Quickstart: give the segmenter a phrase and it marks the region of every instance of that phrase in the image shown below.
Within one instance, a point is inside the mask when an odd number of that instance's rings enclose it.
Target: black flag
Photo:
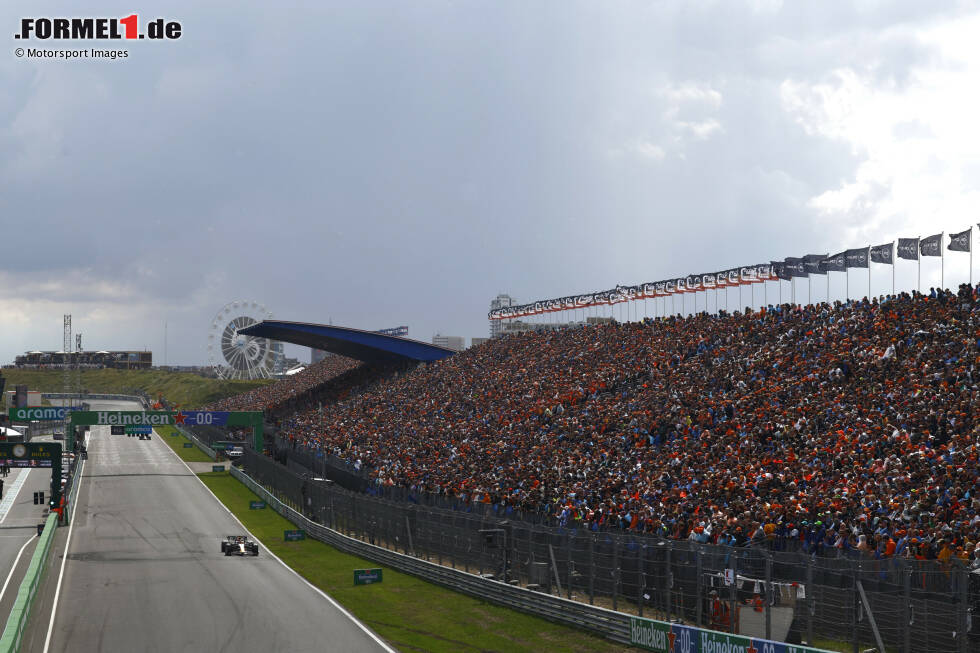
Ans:
[[[821,269],[820,262],[827,258],[827,254],[821,255],[807,255],[803,257],[804,270],[809,274],[826,274],[826,271]]]
[[[847,268],[869,268],[869,248],[859,248],[846,250],[846,262]]]
[[[870,258],[871,262],[887,264],[893,264],[893,244],[891,243],[871,247],[870,252]]]
[[[942,238],[942,234],[937,234],[920,240],[920,254],[923,256],[941,256]]]
[[[972,227],[964,231],[956,234],[950,234],[950,242],[948,246],[948,250],[953,251],[967,252],[971,251]]]
[[[846,252],[842,252],[827,258],[820,262],[821,267],[825,272],[836,271],[841,272],[846,271],[847,267],[846,262]]]
[[[919,238],[898,238],[897,253],[899,258],[910,260],[919,260]]]
[[[808,276],[806,271],[804,268],[804,263],[802,258],[792,257],[787,257],[784,261],[786,274],[791,278],[795,277],[800,278],[800,277],[805,278]]]
[[[771,262],[773,274],[777,280],[791,280],[792,278],[788,273],[784,262],[773,261]]]

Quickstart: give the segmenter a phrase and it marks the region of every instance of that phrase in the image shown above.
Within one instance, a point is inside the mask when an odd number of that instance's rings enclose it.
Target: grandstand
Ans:
[[[809,306],[776,306],[756,312],[659,319],[507,336],[447,359],[400,374],[339,359],[310,377],[303,374],[305,409],[277,412],[282,436],[299,449],[323,451],[367,471],[373,483],[502,506],[509,510],[594,529],[622,528],[676,538],[741,545],[765,543],[778,548],[882,557],[893,556],[973,563],[980,532],[980,479],[976,417],[978,328],[975,289],[961,287],[959,293],[903,294],[878,299]],[[227,407],[280,409],[286,404],[253,395],[228,401]],[[292,397],[291,379],[254,392]]]

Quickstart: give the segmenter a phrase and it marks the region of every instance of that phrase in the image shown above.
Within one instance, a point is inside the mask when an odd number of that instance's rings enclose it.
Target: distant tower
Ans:
[[[491,311],[516,305],[517,302],[510,296],[506,294],[499,294],[496,298],[491,301],[490,308]],[[502,327],[502,322],[499,320],[490,320],[490,337],[493,338],[500,334]]]

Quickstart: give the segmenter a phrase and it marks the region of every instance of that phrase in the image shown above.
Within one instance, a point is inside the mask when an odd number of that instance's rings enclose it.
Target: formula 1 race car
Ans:
[[[236,555],[243,556],[247,555],[258,556],[259,550],[257,543],[249,540],[245,535],[228,535],[221,543],[221,550],[223,554],[227,556]]]

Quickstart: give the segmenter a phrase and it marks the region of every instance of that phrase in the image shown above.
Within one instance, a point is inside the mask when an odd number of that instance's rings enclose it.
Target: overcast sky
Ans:
[[[0,5],[0,33],[7,32],[7,54],[0,53],[0,363],[30,349],[62,349],[62,315],[69,312],[86,349],[153,349],[155,362],[164,363],[164,322],[168,325],[167,363],[203,364],[211,318],[230,300],[258,301],[279,319],[332,323],[370,329],[408,324],[411,337],[429,341],[434,333],[486,336],[488,301],[501,291],[527,301],[890,241],[894,238],[963,230],[980,219],[980,45],[980,6],[975,2],[870,1],[484,2],[137,2],[86,3],[13,1]],[[12,39],[23,16],[123,17],[133,12],[181,21],[184,36],[175,42],[27,42]],[[127,59],[66,61],[17,58],[20,47],[127,48]],[[946,261],[946,285],[967,280],[967,255],[953,253]],[[915,264],[898,265],[899,284],[915,283]],[[922,264],[923,282],[938,282],[938,263]],[[887,271],[874,270],[883,291]]]

